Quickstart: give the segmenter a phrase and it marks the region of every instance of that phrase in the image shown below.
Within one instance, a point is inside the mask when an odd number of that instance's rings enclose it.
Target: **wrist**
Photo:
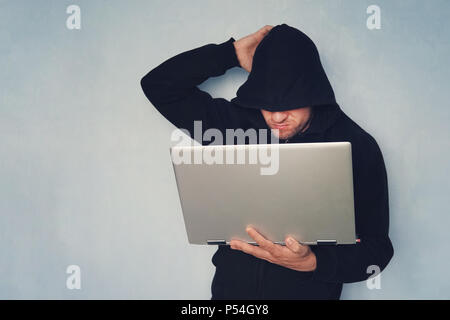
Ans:
[[[234,44],[235,40],[232,36],[228,40],[222,43],[217,46],[218,50],[217,53],[218,61],[222,62],[224,69],[228,69],[234,67],[240,66],[236,53]]]
[[[310,251],[310,268],[311,270],[309,271],[315,271],[317,267],[317,260],[315,255],[314,252]]]
[[[242,62],[239,58],[238,51],[239,53],[239,41],[234,41],[233,44],[234,51],[236,56],[236,60],[238,61],[239,67],[242,67]]]
[[[230,58],[232,67],[240,67],[240,61],[239,61],[236,49],[236,45],[234,44],[237,42],[233,37],[229,37],[231,38],[227,41],[231,42],[231,48],[229,51]]]
[[[300,271],[315,271],[315,270],[317,266],[317,262],[316,257],[313,251],[309,250],[309,253],[306,255],[302,257],[302,261],[301,263],[302,267]]]

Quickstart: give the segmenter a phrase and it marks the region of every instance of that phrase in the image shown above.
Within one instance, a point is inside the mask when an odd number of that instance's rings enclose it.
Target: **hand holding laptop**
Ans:
[[[233,239],[229,242],[232,249],[239,250],[256,257],[282,266],[288,268],[299,271],[314,271],[316,268],[316,258],[309,246],[301,244],[293,238],[288,235],[285,240],[286,246],[276,244],[268,240],[254,229],[251,227],[247,227],[246,230],[248,234],[259,246],[256,246],[240,240]]]

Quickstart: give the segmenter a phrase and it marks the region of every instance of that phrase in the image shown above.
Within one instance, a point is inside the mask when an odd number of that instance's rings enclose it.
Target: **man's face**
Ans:
[[[311,115],[311,107],[304,107],[285,111],[273,112],[261,109],[262,114],[268,126],[272,129],[278,129],[279,133],[277,134],[274,132],[278,137],[280,139],[287,139],[297,134],[301,130],[303,131],[307,129],[307,127],[303,128],[309,119]]]

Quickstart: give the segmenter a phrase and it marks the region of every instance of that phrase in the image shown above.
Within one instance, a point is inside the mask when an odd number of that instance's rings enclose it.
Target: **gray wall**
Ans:
[[[208,43],[217,43],[244,36],[267,24],[287,23],[304,31],[316,42],[339,102],[344,111],[377,139],[386,160],[390,191],[391,225],[390,233],[395,249],[395,257],[382,275],[381,290],[369,290],[364,283],[345,285],[343,298],[400,298],[450,298],[449,198],[449,89],[449,1],[443,1],[183,1],[10,1],[0,2],[0,298],[51,298],[66,299],[89,298],[209,298],[213,268],[210,258],[215,249],[188,245],[168,152],[173,127],[156,112],[140,90],[139,80],[149,70],[173,55]],[[232,98],[248,75],[236,67],[223,77],[209,80],[200,86],[216,97]],[[65,268],[72,263],[81,266],[82,290],[67,290]],[[382,28],[371,31],[366,28],[366,7],[374,3],[381,7]],[[81,6],[82,30],[66,29],[66,9],[71,3]]]

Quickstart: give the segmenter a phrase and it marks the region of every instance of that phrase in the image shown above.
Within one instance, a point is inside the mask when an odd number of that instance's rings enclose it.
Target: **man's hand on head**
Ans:
[[[261,41],[264,37],[274,27],[270,25],[266,25],[254,33],[253,33],[234,42],[235,51],[239,62],[242,68],[249,72],[251,71],[253,58],[256,48]]]
[[[259,246],[255,246],[239,240],[233,239],[229,242],[232,249],[239,250],[256,257],[284,267],[298,271],[314,271],[316,268],[316,259],[315,255],[311,250],[309,246],[301,244],[293,238],[288,236],[285,240],[286,246],[273,243],[265,238],[253,228],[249,227],[246,230],[250,237],[255,240]]]

